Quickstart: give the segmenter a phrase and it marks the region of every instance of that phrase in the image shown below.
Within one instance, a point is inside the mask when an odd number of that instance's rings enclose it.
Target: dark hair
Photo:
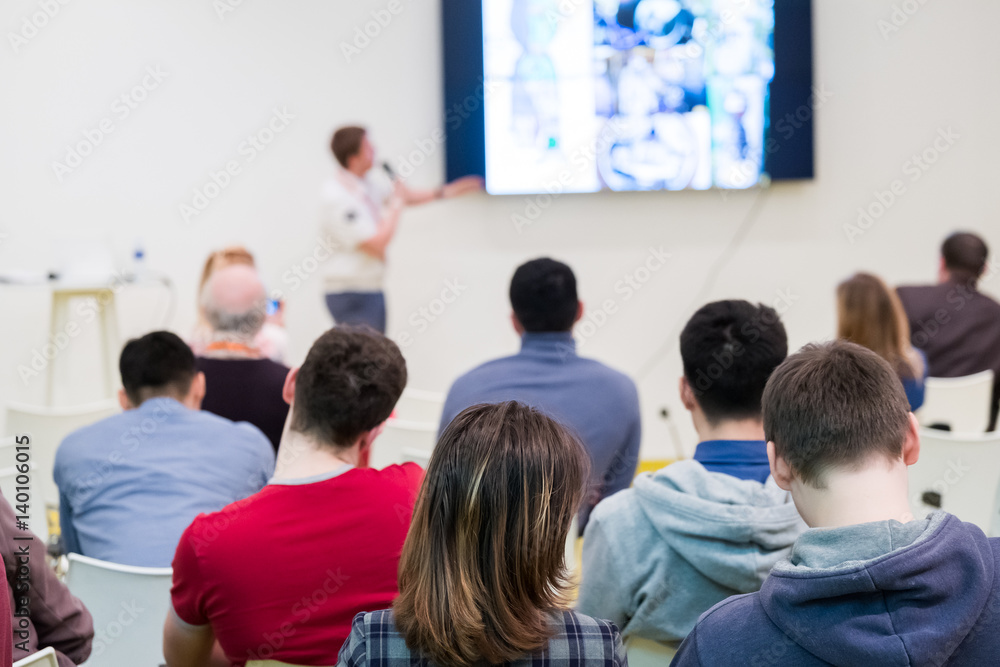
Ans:
[[[957,232],[950,235],[942,244],[941,253],[947,270],[959,281],[976,283],[985,269],[988,255],[988,247],[982,238],[975,234],[966,232]]]
[[[909,421],[909,406],[902,384],[893,368],[875,352],[854,343],[838,341],[829,343],[808,345],[790,357],[774,371],[762,396],[765,438],[774,443],[776,454],[786,461],[796,476],[816,488],[824,488],[823,472],[831,468],[859,469],[879,457],[891,460],[901,457]]]
[[[512,308],[518,320],[526,332],[566,332],[572,329],[578,310],[576,279],[570,267],[563,263],[547,258],[540,258],[525,263],[518,267],[511,281],[509,293]]]
[[[392,606],[396,625],[412,651],[438,665],[455,666],[508,663],[543,648],[553,632],[547,614],[568,606],[565,546],[572,519],[576,515],[588,475],[589,460],[580,442],[555,421],[534,409],[514,401],[490,405],[476,405],[461,412],[446,428],[432,454],[415,508],[399,565],[399,596]]]
[[[359,126],[346,126],[340,128],[334,132],[331,141],[331,149],[335,158],[342,167],[347,168],[349,159],[359,153],[363,141],[367,133],[366,129]]]
[[[189,391],[197,370],[194,354],[185,342],[176,335],[167,331],[155,331],[138,338],[129,340],[122,349],[119,366],[123,388],[131,404],[137,407],[149,398],[156,396],[184,397]]]
[[[776,367],[786,358],[788,349],[786,331],[776,311],[764,305],[754,305],[744,300],[726,300],[707,304],[698,310],[687,323],[680,336],[680,349],[685,375],[706,418],[713,424],[730,419],[760,418],[762,396],[766,382]]]
[[[320,442],[336,447],[350,447],[362,433],[376,427],[389,417],[405,386],[407,378],[406,364],[396,344],[381,334],[366,326],[339,325],[322,334],[314,343],[298,372],[290,427],[294,430],[311,436]]]

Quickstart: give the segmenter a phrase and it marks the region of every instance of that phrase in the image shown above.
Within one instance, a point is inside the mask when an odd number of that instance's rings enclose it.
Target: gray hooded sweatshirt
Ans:
[[[681,461],[652,474],[638,475],[633,487],[605,499],[595,509],[586,528],[583,548],[582,577],[577,605],[578,612],[617,623],[624,637],[635,636],[676,645],[688,635],[702,613],[731,595],[757,591],[774,564],[787,556],[797,536],[807,529],[788,494],[769,478],[766,484],[708,471],[696,461]]]

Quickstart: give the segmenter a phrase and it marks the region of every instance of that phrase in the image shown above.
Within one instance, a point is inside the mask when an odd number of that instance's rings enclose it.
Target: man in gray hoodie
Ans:
[[[724,301],[707,304],[693,315],[680,336],[684,371],[679,391],[700,438],[693,460],[676,463],[650,475],[639,475],[632,488],[603,500],[593,512],[585,533],[581,582],[577,607],[580,612],[615,622],[624,634],[676,645],[687,636],[702,613],[729,596],[758,590],[773,565],[787,555],[797,536],[806,529],[789,495],[769,479],[769,466],[761,416],[761,399],[768,377],[787,355],[787,336],[776,312],[771,308],[742,301]]]

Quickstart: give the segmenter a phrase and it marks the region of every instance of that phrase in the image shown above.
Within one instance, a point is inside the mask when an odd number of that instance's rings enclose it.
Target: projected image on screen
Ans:
[[[761,182],[769,87],[774,71],[772,40],[774,21],[773,0],[483,0],[484,57],[487,189],[492,193],[589,192],[602,189],[625,190],[747,188]]]

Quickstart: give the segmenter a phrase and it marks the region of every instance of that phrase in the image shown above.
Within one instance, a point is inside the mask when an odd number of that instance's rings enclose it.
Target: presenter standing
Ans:
[[[482,189],[482,179],[470,175],[432,190],[411,189],[393,176],[388,168],[374,170],[375,152],[364,127],[346,126],[335,131],[330,146],[338,164],[334,177],[324,185],[323,194],[322,232],[334,248],[325,276],[326,305],[337,324],[367,324],[384,334],[386,327],[386,310],[383,285],[386,251],[396,232],[401,212],[404,207],[457,196]]]

